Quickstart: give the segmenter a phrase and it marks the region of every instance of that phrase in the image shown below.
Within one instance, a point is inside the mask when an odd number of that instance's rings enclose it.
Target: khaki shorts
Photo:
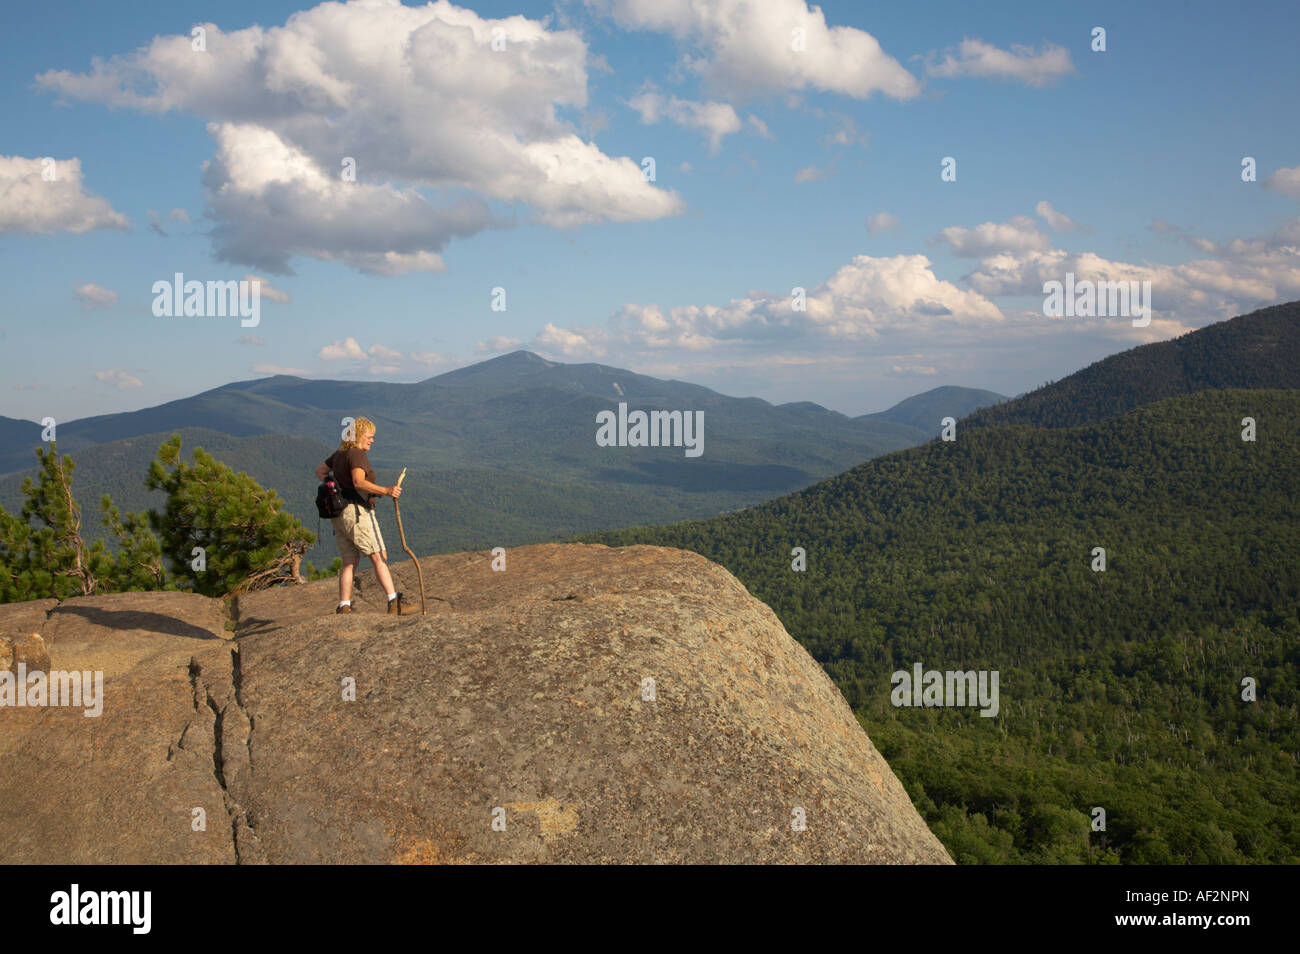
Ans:
[[[362,557],[384,552],[386,549],[375,512],[350,502],[341,515],[331,519],[340,554],[345,562],[359,562]]]

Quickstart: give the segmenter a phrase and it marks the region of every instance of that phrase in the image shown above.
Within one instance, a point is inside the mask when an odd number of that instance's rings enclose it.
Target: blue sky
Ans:
[[[6,417],[67,419],[152,405],[227,383],[282,372],[314,377],[414,381],[520,347],[566,362],[594,361],[774,401],[811,400],[856,415],[946,383],[1017,393],[1132,345],[1164,339],[1264,305],[1300,298],[1300,64],[1293,50],[1300,14],[1291,2],[1236,8],[1214,3],[821,5],[791,0],[565,0],[559,3],[397,4],[180,3],[165,6],[62,2],[4,10],[0,69],[0,273],[9,292],[0,306]],[[155,317],[152,286],[179,271],[193,281],[263,279],[260,325],[241,329],[238,318]],[[1152,320],[1045,317],[1042,285],[1069,272],[1081,279],[1151,281]],[[341,158],[356,159],[357,182],[341,181]],[[942,158],[956,159],[956,181],[940,181]],[[206,24],[205,49],[194,51],[190,28]],[[1255,158],[1256,182],[1242,181],[1242,157]],[[42,157],[56,159],[56,181],[41,178]],[[1106,28],[1106,51],[1091,50],[1095,26]],[[807,310],[791,308],[794,287],[806,289]],[[506,310],[491,309],[495,287],[506,289]],[[643,177],[643,157],[654,157],[655,181]]]

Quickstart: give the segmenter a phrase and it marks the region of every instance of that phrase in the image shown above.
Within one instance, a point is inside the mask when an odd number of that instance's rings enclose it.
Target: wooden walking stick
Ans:
[[[406,542],[400,514],[400,501],[394,497],[396,516],[402,546],[415,565],[417,572],[421,596],[421,615],[427,615],[425,595],[425,590],[421,568],[417,558]],[[400,489],[407,470],[404,467],[397,480],[397,485]]]

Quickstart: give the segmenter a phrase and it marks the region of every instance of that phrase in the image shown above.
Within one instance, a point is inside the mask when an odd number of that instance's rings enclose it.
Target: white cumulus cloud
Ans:
[[[0,155],[0,234],[52,234],[60,232],[80,233],[106,228],[126,230],[129,226],[128,218],[113,209],[107,200],[84,192],[80,159],[34,158]]]
[[[408,373],[420,373],[431,367],[455,362],[434,352],[413,352],[408,354],[380,343],[375,343],[364,349],[354,337],[350,336],[321,347],[316,354],[320,360],[330,362],[349,362],[352,371],[362,371],[372,376],[395,376]]]
[[[986,222],[972,228],[957,226],[947,227],[929,241],[933,244],[946,243],[954,255],[961,257],[982,257],[999,252],[1014,252],[1045,251],[1050,245],[1048,237],[1040,231],[1031,217],[1020,215],[1004,223]]]
[[[898,228],[901,224],[899,219],[894,215],[887,211],[883,210],[867,218],[867,226],[869,233],[873,235]]]
[[[319,349],[316,357],[326,361],[353,360],[364,360],[368,357],[354,337],[348,337],[342,340],[334,342]]]
[[[926,74],[936,77],[971,77],[1019,81],[1031,86],[1043,86],[1076,71],[1067,48],[1046,42],[1040,52],[1026,45],[1013,44],[1009,52],[976,38],[964,38],[955,51],[945,50],[941,60],[936,53],[931,53],[927,62]]]
[[[111,369],[95,372],[95,377],[100,381],[108,384],[120,390],[139,388],[143,386],[142,382],[137,378],[120,369]]]
[[[558,327],[548,321],[536,337],[537,344],[551,353],[556,353],[567,356],[602,356],[605,352],[603,346],[595,339],[600,332],[585,333],[578,331]]]
[[[104,288],[93,283],[88,283],[75,289],[75,293],[81,301],[83,310],[89,310],[99,307],[110,307],[118,301],[118,294],[114,291]]]
[[[1037,203],[1035,211],[1038,216],[1048,223],[1051,228],[1057,231],[1080,231],[1081,227],[1068,216],[1055,209],[1048,201],[1042,200]]]
[[[1263,182],[1264,186],[1277,191],[1291,198],[1300,199],[1300,166],[1285,168],[1279,168]]]
[[[1270,234],[1218,243],[1202,238],[1182,236],[1206,256],[1181,264],[1132,263],[1108,259],[1091,252],[1071,253],[1058,249],[1010,251],[988,256],[966,279],[970,287],[985,296],[1042,295],[1045,281],[1064,281],[1067,272],[1073,273],[1076,281],[1150,281],[1152,312],[1165,322],[1166,333],[1180,333],[1208,322],[1242,314],[1265,305],[1300,297],[1300,219],[1291,220]],[[1151,329],[1159,327],[1154,319]]]
[[[539,223],[563,227],[591,223],[648,220],[681,213],[685,206],[677,195],[648,183],[633,158],[607,156],[559,114],[562,109],[586,110],[589,54],[580,34],[521,16],[492,20],[443,0],[413,8],[393,0],[357,0],[324,4],[290,15],[283,25],[225,31],[205,23],[207,52],[194,52],[189,35],[158,36],[134,53],[95,60],[86,74],[54,69],[36,77],[39,85],[71,98],[157,113],[178,110],[205,117],[217,150],[202,174],[209,210],[219,223],[212,233],[219,259],[283,275],[297,255],[338,262],[381,275],[444,269],[440,253],[450,241],[496,225],[487,204],[491,200],[522,204]],[[492,50],[493,30],[502,30],[506,51]]]
[[[242,279],[251,283],[256,282],[259,286],[258,290],[259,298],[278,303],[289,303],[291,299],[288,293],[274,287],[270,280],[250,274],[245,274]]]
[[[495,353],[504,352],[516,349],[523,343],[520,339],[498,335],[476,343],[476,352],[481,353]]]
[[[830,173],[829,168],[825,169],[819,168],[815,166],[808,166],[800,169],[794,174],[794,182],[800,184],[819,181],[827,177]]]
[[[796,310],[792,293],[751,292],[724,305],[684,305],[666,308],[656,304],[628,304],[617,310],[603,327],[560,328],[549,322],[535,338],[536,347],[569,357],[658,352],[701,353],[753,346],[834,350],[846,344],[867,342],[884,332],[931,333],[939,329],[978,328],[1003,321],[1001,310],[981,295],[936,278],[925,255],[903,255],[881,258],[859,255],[820,284],[805,290],[804,310]]]
[[[441,365],[459,363],[454,359],[443,356],[436,352],[428,351],[430,352],[411,352],[410,357],[413,362],[426,368]]]
[[[716,155],[725,136],[739,131],[742,125],[737,113],[729,104],[714,101],[700,102],[679,99],[675,96],[667,96],[653,89],[646,89],[628,101],[628,105],[639,113],[642,124],[654,124],[664,120],[669,120],[685,128],[697,130],[703,133],[709,141],[709,153]]]
[[[812,89],[865,98],[876,92],[899,100],[919,95],[921,83],[893,57],[885,53],[874,36],[857,28],[829,25],[821,8],[798,0],[587,0],[588,7],[611,17],[624,28],[650,30],[671,35],[687,49],[682,66],[702,77],[711,88],[730,99],[741,99],[758,93]]]

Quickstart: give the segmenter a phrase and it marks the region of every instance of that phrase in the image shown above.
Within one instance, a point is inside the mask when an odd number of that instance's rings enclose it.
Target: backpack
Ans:
[[[332,518],[340,516],[348,505],[338,484],[332,474],[319,485],[316,500],[319,518]]]

